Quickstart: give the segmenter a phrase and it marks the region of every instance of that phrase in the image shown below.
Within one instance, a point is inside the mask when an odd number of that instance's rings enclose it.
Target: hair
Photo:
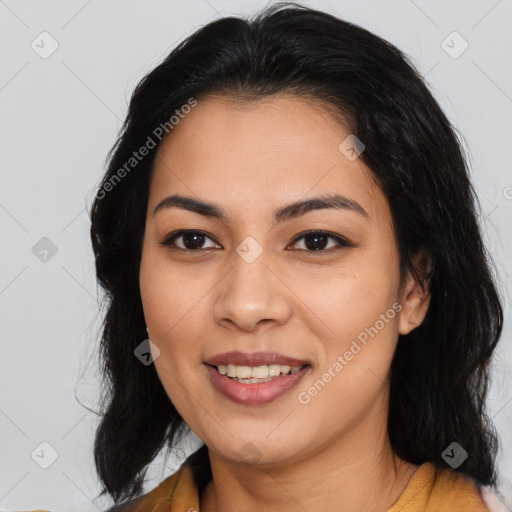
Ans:
[[[273,5],[247,19],[230,17],[214,20],[188,37],[138,83],[131,98],[128,113],[115,143],[108,155],[108,165],[91,208],[91,236],[98,280],[105,292],[106,309],[100,347],[101,369],[103,374],[102,417],[96,432],[94,450],[96,468],[103,486],[101,496],[108,492],[116,503],[141,494],[148,465],[164,447],[170,452],[185,431],[184,422],[166,394],[153,365],[145,366],[134,356],[134,349],[147,337],[138,280],[150,180],[161,139],[156,128],[165,125],[170,137],[169,119],[194,97],[198,101],[218,94],[248,103],[283,92],[313,99],[337,111],[366,148],[360,157],[387,198],[393,221],[402,277],[408,271],[432,293],[429,308],[422,324],[407,335],[400,335],[391,368],[388,430],[392,448],[400,458],[417,465],[428,461],[444,466],[442,452],[455,441],[470,454],[457,470],[488,486],[496,483],[495,461],[498,445],[497,433],[485,410],[491,356],[501,334],[503,310],[493,275],[493,262],[483,243],[476,206],[478,199],[469,178],[468,164],[454,129],[408,57],[387,41],[358,26],[323,12],[287,2]],[[133,165],[133,152],[151,141],[157,146]],[[413,263],[415,254],[426,253],[430,266],[422,269]],[[127,171],[127,161],[135,169]]]

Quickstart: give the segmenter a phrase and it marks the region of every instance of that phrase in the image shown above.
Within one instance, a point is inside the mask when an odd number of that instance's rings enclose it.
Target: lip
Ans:
[[[256,366],[277,364],[293,367],[303,366],[307,364],[311,365],[310,361],[304,360],[300,360],[280,354],[276,352],[265,351],[264,352],[247,353],[236,351],[218,354],[205,361],[205,364],[212,366],[226,365],[231,364],[242,366],[247,366],[252,367]]]
[[[214,366],[207,364],[205,366],[209,374],[211,380],[216,389],[235,403],[249,405],[262,405],[273,401],[282,396],[295,387],[304,376],[311,370],[311,366],[307,365],[297,372],[289,375],[283,375],[267,382],[247,384],[237,382],[232,380],[226,376],[220,374]]]

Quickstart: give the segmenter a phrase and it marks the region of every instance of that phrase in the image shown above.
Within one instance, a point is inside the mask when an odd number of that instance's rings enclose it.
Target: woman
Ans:
[[[136,86],[125,123],[93,205],[91,233],[98,279],[108,298],[101,350],[106,381],[105,411],[95,439],[95,461],[104,489],[117,503],[112,511],[342,510],[347,511],[487,511],[481,488],[495,484],[496,434],[485,410],[489,363],[502,329],[502,308],[477,222],[476,201],[462,149],[451,125],[406,56],[389,43],[359,27],[319,11],[287,4],[271,7],[250,20],[227,18],[210,23],[183,42]],[[141,496],[146,468],[162,448],[172,449],[190,428],[205,444],[154,490]]]

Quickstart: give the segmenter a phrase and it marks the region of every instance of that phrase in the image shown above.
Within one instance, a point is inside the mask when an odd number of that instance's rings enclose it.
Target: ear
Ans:
[[[403,306],[399,313],[399,334],[404,335],[409,334],[411,331],[422,323],[427,313],[429,306],[431,297],[426,276],[431,267],[431,259],[425,251],[419,251],[412,260],[414,266],[422,280],[421,282],[416,281],[412,273],[408,270],[399,298],[399,303]]]

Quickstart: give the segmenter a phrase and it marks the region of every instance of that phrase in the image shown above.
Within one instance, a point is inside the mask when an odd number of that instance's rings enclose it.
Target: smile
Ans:
[[[225,396],[236,403],[248,405],[261,405],[271,402],[284,395],[297,385],[300,380],[306,375],[311,368],[309,364],[293,367],[285,365],[263,365],[252,367],[247,366],[227,365],[212,366],[207,364],[206,367],[213,386]]]

